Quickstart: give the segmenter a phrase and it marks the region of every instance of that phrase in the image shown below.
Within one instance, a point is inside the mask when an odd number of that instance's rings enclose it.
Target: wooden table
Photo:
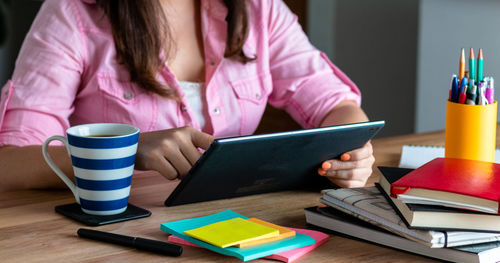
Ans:
[[[220,255],[204,249],[185,247],[182,256],[178,258],[168,257],[110,244],[78,238],[76,232],[78,228],[86,226],[62,216],[54,212],[54,206],[75,202],[70,191],[20,191],[0,193],[0,262],[60,262],[81,261],[94,262],[98,261],[115,262],[242,262],[238,259]],[[229,209],[249,217],[255,217],[285,226],[307,228],[303,208],[319,204],[320,193],[300,191],[291,191],[259,195],[171,207],[165,207],[163,203],[166,197],[176,186],[177,182],[169,182],[156,174],[136,174],[133,179],[130,202],[151,211],[152,217],[97,227],[93,229],[166,241],[168,235],[160,229],[160,224],[165,222],[201,216]],[[331,235],[329,241],[302,258],[300,262],[432,262],[433,260],[347,238]],[[378,139],[373,140],[376,160],[375,165],[394,166],[398,165],[402,144],[425,145],[444,145],[444,132],[429,133]],[[380,174],[375,167],[374,172],[368,184],[377,181]],[[257,260],[253,262],[271,262],[266,260]]]

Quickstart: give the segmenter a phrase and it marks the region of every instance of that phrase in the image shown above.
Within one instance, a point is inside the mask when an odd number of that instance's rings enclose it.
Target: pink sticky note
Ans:
[[[318,231],[311,230],[305,229],[289,228],[299,233],[307,235],[311,237],[315,240],[315,244],[308,246],[294,249],[282,252],[265,257],[265,259],[272,259],[282,261],[287,263],[291,263],[296,261],[302,256],[306,254],[327,241],[328,241],[329,237],[328,235]],[[171,235],[167,238],[170,242],[188,246],[199,247],[199,246],[176,236]]]

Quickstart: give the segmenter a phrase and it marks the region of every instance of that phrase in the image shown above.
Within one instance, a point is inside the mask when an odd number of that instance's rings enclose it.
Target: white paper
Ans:
[[[430,146],[408,145],[404,145],[402,148],[401,158],[400,160],[399,167],[404,168],[417,168],[430,161],[436,158],[440,157],[444,157],[444,147],[436,146]],[[496,149],[495,154],[495,163],[500,163],[500,149]]]

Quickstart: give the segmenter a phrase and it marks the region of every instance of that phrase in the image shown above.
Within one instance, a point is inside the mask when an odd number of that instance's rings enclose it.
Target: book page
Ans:
[[[402,147],[402,151],[399,166],[401,168],[411,168],[415,169],[432,160],[439,157],[444,157],[444,147],[440,146],[433,146],[411,145],[405,145]],[[495,163],[500,163],[500,149],[495,149]]]
[[[370,223],[376,225],[394,233],[418,242],[427,246],[434,247],[444,247],[445,237],[444,232],[409,229],[397,214],[385,198],[376,187],[363,187],[361,188],[347,188],[332,190],[324,190],[323,200],[331,201],[327,204]]]

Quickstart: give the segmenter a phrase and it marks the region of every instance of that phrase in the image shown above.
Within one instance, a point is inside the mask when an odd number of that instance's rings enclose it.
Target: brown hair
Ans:
[[[173,51],[175,42],[171,37],[168,23],[159,0],[97,0],[98,5],[103,9],[110,21],[117,54],[119,62],[126,66],[130,73],[131,79],[144,89],[172,99],[178,99],[175,90],[164,86],[155,79],[158,71],[164,63],[164,59],[168,59]],[[223,0],[228,9],[226,20],[228,24],[226,45],[224,56],[228,58],[233,58],[245,63],[255,59],[246,56],[243,51],[243,46],[247,38],[249,29],[248,15],[245,0]],[[159,57],[163,51],[165,58]]]

